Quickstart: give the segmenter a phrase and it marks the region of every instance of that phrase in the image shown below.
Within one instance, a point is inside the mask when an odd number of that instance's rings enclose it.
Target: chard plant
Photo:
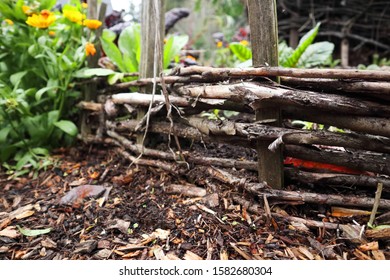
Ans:
[[[75,0],[63,7],[62,13],[53,10],[56,0],[29,1],[17,0],[1,0],[0,5],[0,143],[0,163],[11,171],[16,171],[16,175],[30,171],[26,166],[37,170],[51,163],[48,159],[49,151],[53,148],[71,143],[78,132],[76,126],[71,120],[75,114],[74,103],[81,93],[75,86],[73,73],[84,66],[87,55],[95,55],[96,51],[94,44],[95,38],[94,31],[102,25],[100,21],[93,19],[86,19],[86,5]]]

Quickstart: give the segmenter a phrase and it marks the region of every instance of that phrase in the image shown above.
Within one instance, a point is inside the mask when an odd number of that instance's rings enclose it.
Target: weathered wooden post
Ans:
[[[139,67],[139,78],[150,78],[157,74],[157,78],[161,70],[163,56],[156,50],[156,43],[161,44],[161,50],[163,49],[164,23],[164,0],[144,0],[142,3],[141,26],[141,55]],[[154,85],[149,85],[142,88],[140,92],[151,93]],[[146,111],[139,107],[137,119],[140,120],[145,116]],[[137,137],[137,143],[142,145],[143,135]],[[158,31],[161,36],[156,36]],[[157,38],[161,41],[156,42]]]
[[[254,67],[269,66],[278,66],[278,33],[276,0],[247,0],[252,50],[253,54],[252,58]],[[271,152],[268,148],[270,141],[257,141],[258,167],[259,182],[265,181],[274,188],[282,188],[283,184],[283,158],[282,151],[279,147],[275,152]],[[265,101],[262,105],[256,112],[256,120],[274,119],[273,125],[277,126],[281,125],[280,109],[276,106]],[[274,78],[278,83],[278,77]]]
[[[90,19],[98,19],[103,22],[104,22],[105,15],[107,6],[107,4],[103,3],[100,4],[100,10],[97,0],[89,0],[88,3],[87,17]],[[102,26],[96,32],[96,40],[95,47],[97,51],[94,56],[88,56],[87,61],[88,67],[92,68],[96,68],[98,65],[98,60],[100,56],[100,44],[99,39],[101,35],[102,31]],[[84,88],[84,95],[83,97],[84,101],[92,101],[90,100],[96,101],[97,97],[97,88],[96,83],[92,82],[87,84]],[[81,133],[84,137],[92,132],[87,122],[87,116],[86,112],[83,112],[81,118]],[[100,135],[103,133],[99,130],[96,134]]]

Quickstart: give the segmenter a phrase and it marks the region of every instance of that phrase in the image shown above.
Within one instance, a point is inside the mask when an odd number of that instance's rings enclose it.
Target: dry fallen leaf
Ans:
[[[11,238],[15,238],[19,236],[20,235],[19,231],[15,229],[15,226],[10,226],[0,231],[0,236],[3,236]]]
[[[91,197],[96,197],[100,195],[105,189],[103,186],[99,185],[83,185],[78,187],[77,187],[70,190],[66,195],[61,198],[60,203],[61,205],[65,204],[69,204],[80,203],[84,198]]]
[[[117,229],[121,232],[125,234],[127,234],[131,223],[120,219],[116,219],[112,222],[114,223],[107,228],[108,229]]]
[[[20,214],[19,214],[16,216],[14,217],[18,220],[28,217],[32,216],[35,212],[36,211],[29,210],[24,212]]]

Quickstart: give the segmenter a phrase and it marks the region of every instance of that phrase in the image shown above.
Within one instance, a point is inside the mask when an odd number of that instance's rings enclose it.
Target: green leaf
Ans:
[[[49,155],[49,151],[47,149],[38,147],[36,148],[31,149],[31,150],[35,155],[44,156],[45,156],[45,157]]]
[[[180,54],[180,50],[187,44],[189,39],[188,35],[175,35],[169,37],[164,47],[163,68],[167,69],[170,63],[174,58]]]
[[[77,126],[73,123],[73,122],[65,120],[60,120],[62,121],[55,122],[54,125],[59,128],[66,133],[72,136],[76,136],[78,132]]]
[[[334,44],[329,42],[319,42],[309,46],[302,55],[299,60],[296,67],[307,68],[326,64],[329,58],[332,54],[334,49]]]
[[[239,60],[243,62],[248,60],[252,58],[252,50],[247,47],[241,44],[241,43],[234,42],[230,44],[229,47],[232,52]]]
[[[124,74],[122,73],[114,73],[116,74],[109,75],[108,79],[108,83],[111,85],[115,84],[118,80],[120,80],[124,78]]]
[[[10,80],[13,86],[17,87],[21,81],[21,79],[29,72],[27,71],[20,71],[22,72],[18,72],[10,76]]]
[[[57,1],[58,0],[41,0],[40,3],[40,10],[47,9],[47,10],[51,10],[55,5]]]
[[[302,37],[297,47],[292,54],[287,60],[285,64],[281,66],[288,67],[296,67],[297,64],[300,58],[305,51],[311,44],[314,40],[317,35],[319,28],[320,24],[319,22],[316,26]]]
[[[51,228],[41,229],[34,230],[22,228],[18,225],[17,226],[17,227],[21,234],[23,234],[25,236],[29,236],[31,237],[46,234],[50,232],[51,232]]]
[[[27,152],[18,160],[16,165],[15,168],[17,170],[21,170],[28,162],[33,163],[35,163],[35,161],[32,154]]]
[[[116,34],[115,33],[107,29],[106,28],[103,32],[101,39],[100,37],[101,41],[102,47],[105,53],[110,59],[113,63],[115,63],[122,72],[126,72],[126,68],[123,62],[122,54],[121,53],[119,49],[115,44],[113,41],[116,38],[112,36]]]
[[[60,87],[58,86],[53,86],[49,87],[46,87],[42,88],[36,92],[35,97],[36,101],[40,101],[42,97],[42,95],[46,92],[54,89],[58,89]]]
[[[289,57],[293,54],[294,50],[290,47],[289,47],[285,41],[283,41],[278,44],[278,48],[279,64],[280,65],[284,66],[286,63]]]
[[[118,44],[119,48],[123,55],[123,58],[127,73],[128,72],[137,72],[139,68],[139,60],[136,54],[140,53],[141,45],[141,31],[140,24],[133,24],[125,28],[121,33],[118,40]]]
[[[7,137],[11,130],[11,126],[7,126],[3,128],[0,131],[0,144],[6,143]]]
[[[78,78],[90,78],[94,76],[108,76],[116,73],[116,72],[110,69],[98,68],[83,68],[73,73],[73,77]]]

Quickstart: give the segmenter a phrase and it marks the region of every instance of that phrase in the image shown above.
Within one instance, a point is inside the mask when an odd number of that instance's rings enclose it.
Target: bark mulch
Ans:
[[[44,171],[40,171],[35,178],[33,173],[12,180],[2,169],[0,176],[0,259],[25,259],[29,260],[56,259],[138,259],[258,259],[281,260],[290,259],[306,260],[319,259],[390,259],[390,243],[385,239],[378,239],[341,232],[339,227],[334,228],[313,226],[304,221],[311,220],[338,225],[364,225],[368,219],[366,215],[349,218],[332,216],[330,207],[321,205],[269,203],[247,192],[238,186],[221,183],[210,176],[202,166],[190,166],[184,177],[157,167],[135,165],[121,158],[113,147],[81,144],[76,148],[60,149],[53,155],[53,166]],[[193,147],[193,152],[222,157],[229,151],[223,144],[207,148]],[[241,170],[226,170],[255,183],[257,174]],[[289,184],[286,189],[295,190],[300,186]],[[250,155],[241,154],[244,158]]]

